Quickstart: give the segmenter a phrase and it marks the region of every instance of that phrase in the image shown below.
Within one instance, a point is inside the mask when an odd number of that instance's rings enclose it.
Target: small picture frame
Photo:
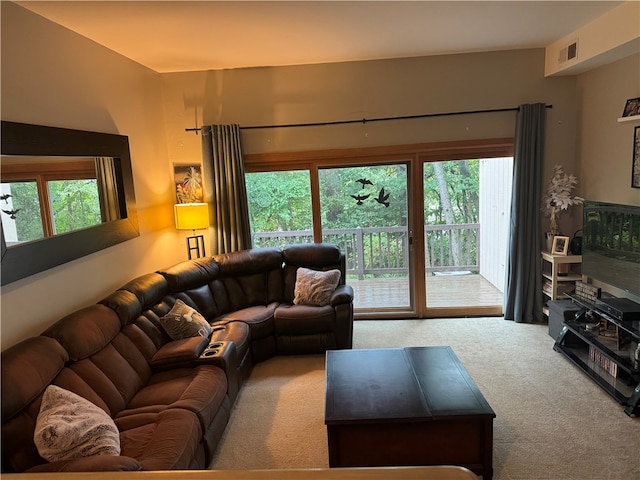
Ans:
[[[557,255],[561,255],[566,256],[568,252],[568,247],[570,242],[570,238],[565,236],[555,236],[553,240],[552,249],[552,254]]]
[[[640,188],[640,126],[636,126],[634,130],[634,143],[633,148],[632,169],[632,173],[631,186],[634,188]]]
[[[200,164],[174,164],[174,180],[176,192],[176,204],[191,203],[203,203],[202,168]]]
[[[622,117],[636,116],[640,115],[640,97],[636,98],[628,99],[626,102]]]

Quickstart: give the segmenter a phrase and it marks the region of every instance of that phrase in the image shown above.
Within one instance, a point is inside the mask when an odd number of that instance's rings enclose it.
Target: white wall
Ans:
[[[26,337],[38,334],[56,320],[76,309],[96,302],[135,276],[175,263],[186,258],[184,240],[173,227],[171,168],[168,158],[163,113],[160,75],[22,8],[10,2],[1,2],[1,103],[3,120],[120,134],[129,136],[140,228],[140,237],[2,287],[0,328],[2,349]]]
[[[545,75],[563,74],[577,74],[615,61],[638,52],[640,45],[640,1],[624,1],[575,31],[564,37],[555,41],[546,47]],[[577,46],[575,58],[568,60],[565,52],[562,56],[561,51],[574,42]]]
[[[640,126],[640,122],[617,123],[617,118],[621,116],[627,99],[640,97],[640,54],[636,54],[613,63],[585,73],[578,77],[578,100],[580,107],[579,115],[577,153],[580,163],[581,192],[584,197],[591,200],[627,204],[640,205],[640,189],[631,187],[631,174],[634,127]]]
[[[177,158],[184,156],[194,157],[200,154],[199,138],[194,133],[184,132],[184,128],[216,123],[237,123],[241,126],[333,121],[511,107],[524,103],[545,102],[555,106],[548,113],[548,162],[568,162],[573,167],[573,145],[569,140],[575,136],[575,77],[544,78],[544,49],[524,50],[327,64],[196,72],[172,73],[162,75],[165,111],[170,156]],[[245,153],[325,149],[513,136],[515,112],[504,113],[334,126],[243,131]]]

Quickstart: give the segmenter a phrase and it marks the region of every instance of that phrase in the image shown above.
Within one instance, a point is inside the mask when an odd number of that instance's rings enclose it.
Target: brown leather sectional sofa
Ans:
[[[345,256],[336,246],[325,244],[299,244],[283,248],[261,248],[189,261],[132,280],[96,304],[74,312],[55,323],[38,337],[30,338],[2,352],[2,472],[205,469],[209,463],[227,424],[232,406],[239,390],[254,364],[276,355],[321,353],[328,349],[351,348],[353,323],[353,290],[345,282]],[[44,391],[51,383],[68,390],[102,408],[113,420],[119,432],[121,456],[103,455],[48,462],[41,457],[34,442],[34,430]],[[338,269],[342,275],[328,306],[293,304],[296,273],[299,267],[322,271]],[[208,337],[198,336],[172,341],[158,320],[170,311],[178,299],[194,308],[212,325],[213,333]]]

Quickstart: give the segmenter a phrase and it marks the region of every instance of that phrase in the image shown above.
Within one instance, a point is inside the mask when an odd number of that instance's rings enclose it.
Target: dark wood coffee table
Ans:
[[[326,391],[325,422],[328,434],[329,466],[334,467],[354,467],[420,465],[456,465],[466,467],[487,480],[492,478],[493,420],[496,415],[450,347],[418,347],[397,349],[336,350],[326,351]]]

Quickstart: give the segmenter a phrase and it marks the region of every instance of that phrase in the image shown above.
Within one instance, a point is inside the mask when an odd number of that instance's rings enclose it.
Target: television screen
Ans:
[[[636,295],[640,296],[640,206],[633,206],[589,201],[585,201],[583,207],[582,274]]]

